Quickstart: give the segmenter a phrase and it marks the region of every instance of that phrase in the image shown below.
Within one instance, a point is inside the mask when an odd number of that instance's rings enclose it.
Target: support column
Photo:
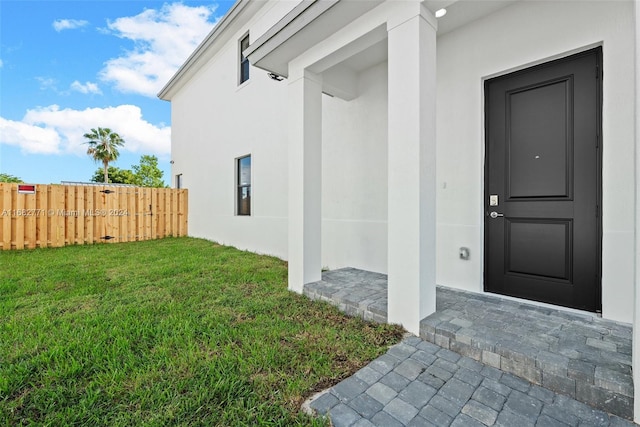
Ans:
[[[321,128],[322,110],[321,96],[322,90],[321,77],[305,71],[298,76],[290,75],[288,90],[289,103],[288,108],[288,183],[288,288],[302,294],[304,284],[320,280],[321,276],[321,148],[322,132]]]
[[[407,17],[405,9],[396,24],[390,21],[388,25],[388,322],[401,324],[412,333],[419,334],[419,321],[435,311],[436,305],[435,263],[436,255],[436,36],[437,24],[433,15],[418,3],[409,3],[411,15]]]
[[[634,388],[634,421],[640,425],[640,214],[639,210],[640,206],[640,75],[640,0],[635,0],[634,5],[635,11],[634,15],[635,27],[635,143],[635,213],[635,254],[634,261],[635,267],[634,290],[633,347],[632,365]]]

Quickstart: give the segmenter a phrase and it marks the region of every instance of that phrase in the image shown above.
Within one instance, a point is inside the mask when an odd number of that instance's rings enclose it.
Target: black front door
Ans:
[[[601,165],[601,76],[602,50],[598,48],[592,50],[486,81],[485,85],[486,143],[485,184],[485,290],[497,293],[591,311],[599,311],[601,307],[600,272],[601,260]]]

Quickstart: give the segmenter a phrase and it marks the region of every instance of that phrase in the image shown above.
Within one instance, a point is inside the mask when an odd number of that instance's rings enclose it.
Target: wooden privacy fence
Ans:
[[[0,249],[5,250],[31,248],[58,247],[77,244],[90,244],[98,242],[125,242],[155,239],[170,236],[187,236],[187,208],[188,194],[186,189],[169,189],[103,185],[29,185],[0,183]]]

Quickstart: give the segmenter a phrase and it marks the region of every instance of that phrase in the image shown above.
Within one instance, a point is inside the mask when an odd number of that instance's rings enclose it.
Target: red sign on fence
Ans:
[[[36,192],[36,185],[20,184],[18,186],[18,193],[23,194],[35,194]]]

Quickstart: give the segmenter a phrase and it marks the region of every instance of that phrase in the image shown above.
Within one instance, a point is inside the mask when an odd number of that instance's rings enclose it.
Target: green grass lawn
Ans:
[[[372,324],[344,316],[332,307],[286,291],[287,263],[272,257],[261,256],[193,238],[171,238],[157,241],[0,252],[0,425],[208,425],[221,426],[264,425],[320,425],[324,422],[300,414],[299,407],[308,396],[345,378],[400,340],[402,332],[399,327]]]

